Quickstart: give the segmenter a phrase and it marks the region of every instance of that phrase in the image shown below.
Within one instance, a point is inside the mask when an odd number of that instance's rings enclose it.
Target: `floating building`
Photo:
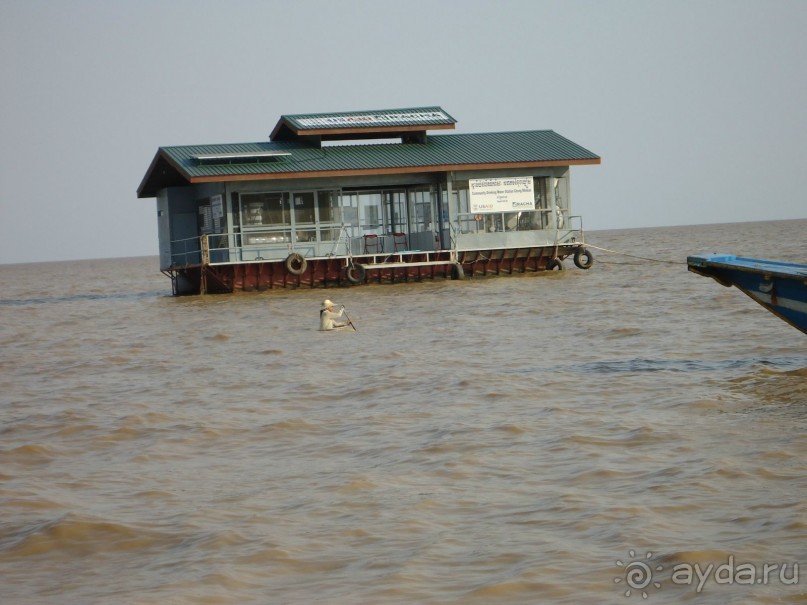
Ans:
[[[281,116],[267,142],[160,147],[137,190],[138,197],[157,199],[160,270],[170,278],[174,295],[260,290],[281,287],[324,287],[562,269],[564,259],[572,257],[577,267],[590,268],[594,258],[584,245],[582,219],[571,211],[570,166],[600,163],[600,157],[551,130],[465,134],[439,132],[453,130],[457,121],[440,107],[415,108]]]

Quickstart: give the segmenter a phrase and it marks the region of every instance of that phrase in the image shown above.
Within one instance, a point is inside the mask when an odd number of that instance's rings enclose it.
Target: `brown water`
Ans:
[[[807,568],[794,578],[795,563],[807,563],[807,338],[741,294],[686,270],[687,253],[720,252],[807,263],[806,220],[589,233],[590,243],[635,256],[598,252],[594,269],[551,274],[336,289],[175,298],[152,258],[0,266],[0,603],[54,603],[621,603],[633,600],[661,603],[794,603],[807,601]],[[326,296],[345,304],[359,332],[317,332],[319,303]],[[730,576],[730,582],[683,582],[681,569],[754,565],[759,577]],[[628,574],[645,561],[653,576],[649,584]],[[764,563],[789,566],[759,582]]]

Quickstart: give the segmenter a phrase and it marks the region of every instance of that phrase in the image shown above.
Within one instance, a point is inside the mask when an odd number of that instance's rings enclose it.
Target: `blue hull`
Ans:
[[[687,262],[689,271],[713,278],[719,283],[725,286],[735,286],[768,310],[807,335],[807,265],[802,265],[714,254],[688,257]]]

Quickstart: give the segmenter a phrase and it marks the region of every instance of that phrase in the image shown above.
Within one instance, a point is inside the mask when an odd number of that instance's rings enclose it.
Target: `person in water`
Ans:
[[[326,299],[322,304],[320,314],[320,330],[332,330],[336,328],[344,327],[347,323],[336,322],[335,320],[343,316],[344,306],[341,307],[338,312],[334,312],[334,303],[331,301]]]

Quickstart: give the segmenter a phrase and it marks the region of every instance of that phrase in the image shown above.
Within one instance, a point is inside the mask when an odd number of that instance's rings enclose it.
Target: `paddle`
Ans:
[[[349,325],[357,332],[358,330],[350,319],[345,310],[344,304],[343,306],[342,304],[342,310],[347,320]]]

